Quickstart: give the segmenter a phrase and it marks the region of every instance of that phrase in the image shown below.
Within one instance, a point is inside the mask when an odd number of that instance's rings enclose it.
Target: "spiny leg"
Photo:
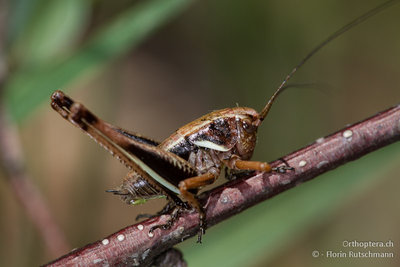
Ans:
[[[173,179],[178,176],[183,178],[196,176],[197,172],[187,161],[173,153],[155,146],[155,142],[143,137],[134,135],[126,131],[107,123],[96,116],[87,109],[81,104],[77,103],[60,91],[56,91],[52,96],[52,107],[66,119],[82,130],[110,152],[114,156],[125,164],[129,168],[134,170],[141,169],[147,173],[155,171],[155,176],[151,177],[175,194],[179,194],[178,188],[168,178]],[[159,171],[163,171],[163,175],[158,175]]]
[[[149,232],[151,233],[155,230],[159,228],[161,228],[165,230],[170,229],[172,225],[176,222],[183,210],[184,209],[180,206],[177,206],[177,205],[173,207],[172,212],[170,212],[170,217],[165,224],[156,225],[150,228]],[[164,214],[160,212],[160,216],[162,214]],[[156,214],[155,216],[157,216]]]
[[[180,215],[184,210],[188,210],[191,208],[187,203],[180,200],[180,198],[170,194],[169,198],[170,202],[159,212],[155,215],[150,217],[154,217],[169,213],[170,214],[170,218],[165,224],[157,225],[153,226],[149,231],[149,232],[153,232],[155,230],[159,228],[161,228],[165,230],[170,228],[174,223],[176,221],[177,221]]]
[[[150,145],[148,139],[144,140],[139,137],[134,138],[126,132],[121,132],[121,130],[105,122],[98,118],[81,104],[73,101],[73,100],[60,91],[56,91],[52,96],[52,107],[66,119],[76,126],[81,129],[103,146],[119,159],[129,168],[137,172],[144,177],[148,175],[145,171],[154,170],[159,164],[170,166],[172,171],[171,175],[179,175],[185,177],[194,177],[197,173],[194,168],[186,161],[174,154],[170,152],[158,149],[153,143]],[[165,229],[170,227],[184,209],[190,208],[173,194],[181,193],[176,187],[160,177],[158,177],[171,192],[168,196],[178,206],[172,208],[171,219],[164,225],[156,226],[153,230],[159,228]],[[110,190],[109,192],[119,195],[124,198],[128,199],[131,194],[117,190]],[[150,179],[145,179],[153,186],[159,188],[157,182]],[[140,160],[132,155],[141,154]]]
[[[199,214],[199,218],[200,222],[199,223],[200,228],[199,230],[197,243],[201,243],[202,235],[205,234],[206,223],[205,218],[206,220],[206,215],[202,207],[194,194],[189,191],[192,189],[197,189],[200,187],[213,183],[217,177],[215,174],[207,173],[202,175],[190,178],[184,180],[179,183],[179,189],[184,199],[188,201],[191,206],[197,210]]]

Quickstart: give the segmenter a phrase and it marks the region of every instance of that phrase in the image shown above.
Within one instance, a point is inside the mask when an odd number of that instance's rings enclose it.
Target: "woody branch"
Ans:
[[[375,150],[400,140],[400,104],[356,124],[352,125],[324,138],[320,138],[312,144],[282,158],[286,163],[296,169],[283,174],[273,173],[257,173],[245,179],[237,180],[223,185],[201,195],[199,200],[205,206],[208,226],[214,225],[262,201],[272,197],[301,183],[306,181]],[[170,230],[156,230],[153,235],[149,235],[149,230],[152,226],[165,223],[168,215],[165,215],[133,225],[127,227],[103,239],[76,250],[48,264],[50,266],[105,264],[116,265],[121,264],[147,266],[159,255],[176,244],[198,233],[198,213],[184,213]],[[275,166],[283,164],[281,160],[277,160],[270,165]]]

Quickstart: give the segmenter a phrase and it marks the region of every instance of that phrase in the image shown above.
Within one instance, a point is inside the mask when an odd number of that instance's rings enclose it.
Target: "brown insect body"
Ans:
[[[250,108],[236,107],[238,108],[229,108],[212,112],[180,128],[161,143],[157,145],[158,148],[175,154],[183,159],[188,161],[190,165],[194,167],[198,176],[199,175],[210,172],[218,176],[224,163],[228,163],[234,154],[237,159],[247,160],[251,158],[256,144],[256,133],[257,127],[253,126],[252,122],[258,118],[258,113],[254,110]],[[167,180],[177,187],[182,180],[176,177],[168,177]],[[139,184],[143,186],[148,186],[144,183],[140,182],[134,188],[140,188]]]
[[[227,161],[234,155],[241,159],[246,160],[251,158],[256,144],[256,137],[257,127],[253,125],[253,121],[258,120],[258,113],[254,110],[250,108],[236,107],[238,108],[228,108],[210,113],[182,127],[161,143],[158,148],[169,151],[188,161],[197,171],[199,175],[208,172],[214,168],[219,169],[222,164]],[[214,161],[214,165],[209,164]]]
[[[260,113],[250,108],[240,107],[224,109],[212,112],[182,127],[161,143],[111,125],[98,118],[81,104],[77,103],[60,91],[56,91],[52,96],[51,106],[63,117],[82,130],[109,151],[130,169],[121,186],[115,190],[107,190],[122,197],[129,204],[139,204],[155,198],[166,197],[170,200],[165,208],[157,214],[171,213],[170,219],[166,224],[153,227],[150,231],[160,228],[169,228],[178,217],[181,212],[186,209],[195,208],[199,214],[200,227],[198,243],[205,229],[205,212],[196,197],[198,189],[215,181],[219,176],[223,166],[236,170],[277,171],[281,172],[294,169],[287,166],[272,168],[265,162],[249,161],[255,148],[257,130],[268,113],[277,96],[284,90],[287,83],[296,71],[313,55],[328,43],[351,28],[386,8],[397,1],[391,0],[369,11],[343,27],[331,35],[319,45],[314,48],[289,74],[274,93]]]
[[[226,166],[232,169],[245,169],[265,171],[271,171],[270,166],[266,163],[245,161],[251,158],[255,147],[257,128],[261,122],[259,115],[254,109],[241,107],[229,108],[212,112],[182,127],[161,143],[111,125],[101,120],[83,106],[70,98],[60,91],[56,91],[52,96],[52,107],[66,119],[85,132],[119,159],[131,170],[124,179],[122,185],[115,190],[107,190],[122,197],[124,201],[130,204],[139,204],[155,198],[167,197],[170,201],[164,211],[174,210],[177,215],[171,218],[171,222],[160,227],[169,227],[180,213],[182,207],[195,207],[200,214],[201,225],[204,225],[205,213],[195,197],[199,188],[212,183],[219,177],[222,167]],[[200,232],[204,232],[203,226]],[[184,202],[188,202],[189,206]]]
[[[180,128],[156,147],[175,154],[188,162],[194,169],[198,176],[203,174],[210,173],[214,175],[214,179],[220,175],[221,170],[224,165],[232,169],[235,169],[234,162],[239,159],[244,160],[250,159],[255,148],[257,127],[253,124],[258,120],[258,113],[251,108],[238,107],[234,108],[228,108],[210,113]],[[126,202],[131,203],[139,199],[161,195],[171,198],[171,191],[164,187],[158,189],[148,190],[152,186],[147,182],[146,177],[139,176],[136,174],[129,174],[127,178],[119,190],[123,192],[130,187],[129,196],[124,195],[123,197]],[[169,176],[163,176],[163,178],[178,188],[180,182],[189,177]],[[189,190],[192,193],[196,193],[199,188]]]

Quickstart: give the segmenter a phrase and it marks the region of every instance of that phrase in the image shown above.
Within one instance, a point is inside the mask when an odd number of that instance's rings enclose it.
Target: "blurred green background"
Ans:
[[[118,185],[127,170],[95,143],[65,121],[49,107],[49,97],[54,90],[62,89],[104,119],[116,125],[162,140],[179,127],[212,110],[239,105],[260,109],[288,72],[316,45],[334,31],[357,16],[382,2],[375,0],[329,1],[259,0],[238,1],[130,0],[110,1],[100,0],[1,0],[0,13],[5,31],[2,42],[8,71],[3,100],[20,130],[27,167],[72,246],[79,247],[99,239],[133,223],[137,213],[157,211],[164,204],[163,200],[151,202],[139,207],[131,207],[104,191]],[[208,230],[201,246],[192,238],[178,245],[190,266],[399,266],[400,226],[399,172],[400,144],[394,144],[291,190],[248,210]],[[259,139],[254,160],[272,161],[321,137],[399,103],[400,97],[400,5],[391,8],[342,36],[320,52],[294,76],[292,83],[318,83],[315,89],[291,89],[280,97],[259,132]],[[53,259],[45,250],[42,240],[15,199],[6,180],[0,179],[0,266],[29,266],[42,264]],[[324,257],[312,258],[312,251],[350,251],[341,245],[344,240],[373,241],[394,241],[394,248],[374,249],[370,251],[395,252],[395,259],[331,259]],[[355,247],[353,251],[367,251]]]

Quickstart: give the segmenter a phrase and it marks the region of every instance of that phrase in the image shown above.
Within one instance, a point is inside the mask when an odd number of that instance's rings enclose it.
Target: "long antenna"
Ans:
[[[322,48],[324,47],[333,40],[354,27],[363,22],[394,4],[400,0],[390,0],[374,8],[363,14],[333,33],[327,38],[317,46],[308,54],[306,56],[299,64],[295,66],[292,70],[286,77],[268,101],[266,105],[260,113],[259,116],[259,125],[267,115],[272,105],[276,98],[285,88],[285,86],[290,79],[298,69],[302,66],[315,54]]]

